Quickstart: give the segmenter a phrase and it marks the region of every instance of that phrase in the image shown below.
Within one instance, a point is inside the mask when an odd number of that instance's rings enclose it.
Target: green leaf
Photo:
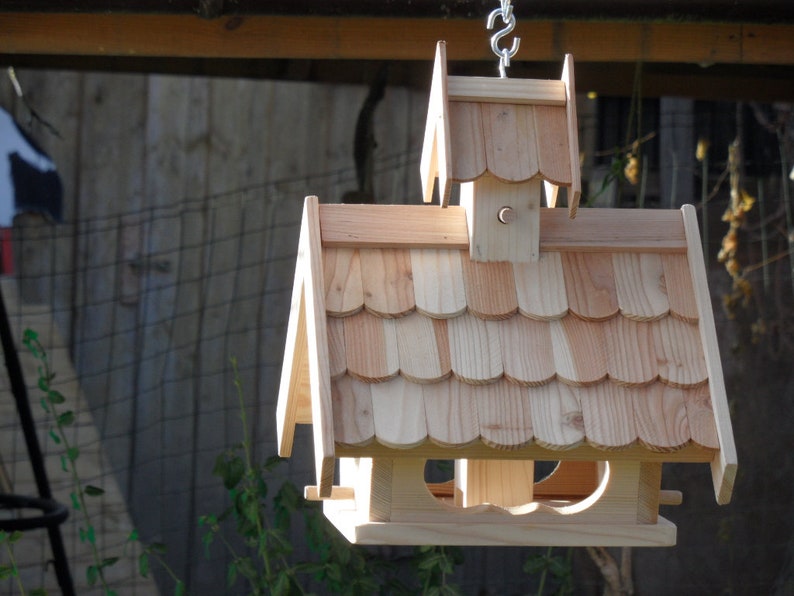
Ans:
[[[72,447],[68,449],[66,454],[69,460],[69,461],[73,462],[77,460],[79,457],[79,449],[76,447]]]
[[[88,542],[92,545],[95,545],[96,543],[95,529],[94,529],[93,525],[89,525],[87,530],[86,533],[86,538]]]
[[[167,548],[165,544],[161,542],[152,542],[148,547],[148,551],[156,553],[162,555],[166,554]]]
[[[48,593],[46,589],[42,588],[38,588],[31,590],[28,592],[28,596],[48,596]]]
[[[94,565],[89,565],[86,570],[86,579],[89,586],[93,586],[96,582],[99,576],[99,572],[98,568]]]
[[[16,569],[14,567],[6,565],[2,565],[0,568],[0,581],[12,577],[16,577],[17,573]]]
[[[72,506],[76,511],[80,511],[81,509],[80,502],[78,496],[75,492],[71,492],[73,493],[70,493],[70,498],[72,505]]]
[[[115,590],[109,589],[105,591],[105,596],[118,596],[117,593],[118,592],[113,591]]]
[[[10,544],[14,544],[20,540],[23,536],[23,532],[17,530],[12,532],[9,537],[8,540]]]
[[[69,460],[68,460],[66,455],[62,455],[60,458],[62,471],[67,472],[69,472]]]
[[[226,581],[227,587],[231,588],[233,586],[237,579],[238,570],[235,562],[233,562],[228,565]]]
[[[61,439],[53,430],[49,430],[49,435],[52,441],[57,445],[61,444]]]
[[[56,419],[56,424],[61,427],[71,426],[75,421],[75,415],[73,411],[69,410],[59,415]]]
[[[145,578],[148,576],[149,568],[149,552],[145,551],[139,555],[138,560],[138,570],[140,575]]]
[[[26,328],[23,333],[23,342],[26,344],[36,342],[38,341],[38,333],[30,328]]]
[[[186,593],[186,587],[184,583],[180,580],[178,580],[175,587],[174,596],[184,596]]]
[[[137,529],[133,529],[128,536],[127,539],[128,542],[135,542],[139,540],[139,533]]]
[[[45,393],[48,393],[50,389],[49,384],[45,376],[40,376],[37,385],[39,389]]]
[[[62,404],[67,400],[59,391],[55,390],[49,390],[47,393],[47,398],[50,403],[56,405]]]
[[[110,567],[114,565],[119,561],[119,557],[109,557],[103,559],[100,565],[101,568],[106,568]]]
[[[91,485],[86,485],[84,489],[84,493],[89,496],[94,497],[103,495],[105,492],[104,490],[98,487]]]

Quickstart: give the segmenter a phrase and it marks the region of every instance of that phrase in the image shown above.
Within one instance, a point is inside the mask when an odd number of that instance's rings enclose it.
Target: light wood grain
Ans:
[[[389,379],[397,375],[399,371],[399,354],[394,320],[380,318],[364,312],[342,319],[344,326],[345,349],[348,373],[361,381],[376,383]]]
[[[408,248],[438,248],[468,250],[469,238],[465,210],[457,205],[441,210],[427,206],[409,205],[324,205],[320,206],[323,247]],[[585,209],[572,221],[562,209],[540,208],[541,250],[555,251],[598,252],[635,251],[669,253],[685,253],[687,248],[682,222],[678,211],[650,209]],[[394,221],[400,221],[405,225],[395,226]]]
[[[581,405],[576,390],[562,383],[555,381],[534,390],[530,402],[532,419],[535,441],[539,446],[552,451],[564,451],[578,446],[585,439]],[[556,459],[553,455],[544,459]]]
[[[568,312],[568,305],[560,252],[542,252],[538,261],[531,263],[513,263],[513,272],[519,312],[523,315],[534,319],[549,320],[561,318]]]
[[[424,442],[427,438],[427,431],[423,393],[421,387],[406,381],[401,377],[397,377],[387,382],[370,385],[376,438],[379,443],[387,446],[400,449],[407,449]]]
[[[627,449],[637,441],[637,433],[634,422],[633,407],[631,396],[618,388],[614,383],[605,382],[594,386],[579,389],[578,393],[582,411],[586,441],[597,448],[608,451]]]
[[[529,179],[538,174],[538,148],[534,123],[532,106],[519,106],[504,104],[493,104],[485,103],[481,105],[483,138],[487,168],[493,176],[505,182],[521,182]]]
[[[383,317],[392,318],[403,316],[415,309],[414,290],[410,254],[407,249],[360,249],[360,256],[364,297],[364,306],[369,311]]]
[[[276,411],[278,452],[281,457],[291,457],[300,394],[310,391],[308,376],[308,340],[306,332],[306,318],[302,276],[296,275],[294,282],[290,312],[285,342],[285,350]]]
[[[422,249],[412,249],[410,254],[416,306],[417,311],[435,318],[448,318],[457,316],[465,312],[467,305],[461,259],[468,259],[468,255],[456,250]]]
[[[493,320],[499,320],[511,317],[518,309],[515,285],[511,264],[506,262],[488,263],[482,263],[461,258],[466,296],[469,311],[482,319]]]
[[[454,380],[450,380],[422,386],[429,440],[439,446],[453,448],[468,445],[479,439],[479,422],[474,388],[470,385]]]
[[[535,137],[539,162],[539,171],[544,179],[558,186],[569,186],[571,182],[571,154],[569,144],[568,119],[565,107],[537,106],[533,110]],[[578,153],[576,164],[578,168]]]
[[[691,438],[693,442],[707,449],[719,449],[720,445],[708,384],[684,392],[684,399]]]
[[[665,283],[671,315],[689,323],[698,323],[698,312],[687,255],[681,254],[665,254],[661,256],[663,266]]]
[[[504,371],[502,361],[498,323],[494,321],[487,321],[467,313],[459,317],[447,320],[447,326],[449,337],[451,364],[454,376],[464,382],[477,385],[490,383],[501,377]]]
[[[444,321],[437,321],[442,328],[442,342],[438,343],[438,338],[433,320],[423,315],[417,313],[394,321],[398,353],[400,374],[407,380],[414,383],[435,383],[451,375],[451,366],[449,352],[449,346],[445,331],[446,325]]]
[[[584,386],[598,383],[607,377],[607,357],[605,347],[604,330],[602,324],[585,321],[570,315],[560,320],[549,322],[551,334],[554,363],[559,378],[574,386]]]
[[[659,377],[672,386],[677,387],[691,387],[705,383],[709,378],[704,357],[698,326],[680,321],[672,317],[667,317],[650,324],[659,371]]]
[[[440,203],[442,207],[446,207],[449,201],[450,191],[449,179],[450,171],[451,141],[448,108],[446,43],[438,40],[436,47],[427,118],[420,167],[423,191],[423,199],[425,203],[431,203],[436,177],[438,181]]]
[[[536,261],[539,257],[540,227],[539,217],[540,201],[540,180],[535,180],[506,184],[491,176],[486,175],[474,181],[462,184],[460,191],[460,204],[466,210],[470,241],[470,259],[479,262],[503,262],[520,263]],[[498,216],[502,208],[510,208],[514,219],[508,223],[503,223]]]
[[[512,382],[524,386],[537,386],[547,383],[556,376],[550,327],[548,323],[528,319],[522,316],[516,316],[511,319],[499,323],[499,329],[505,377]]]
[[[480,428],[480,436],[483,443],[495,449],[517,449],[531,442],[533,438],[533,421],[530,409],[530,400],[527,390],[505,380],[500,380],[494,383],[478,388],[475,397]]]
[[[478,102],[543,105],[565,106],[566,99],[564,82],[552,80],[524,79],[484,77],[472,77],[448,76],[448,94],[450,103],[459,102]]]
[[[640,321],[646,321],[658,319],[666,315],[669,311],[669,306],[665,274],[661,255],[653,253],[614,253],[613,258],[613,264],[615,275],[615,283],[619,308],[624,317]]]
[[[448,107],[450,136],[450,154],[452,158],[449,164],[450,174],[450,179],[456,182],[469,181],[479,177],[485,173],[487,166],[483,134],[483,122],[481,104],[469,102],[451,102]]]
[[[569,162],[571,170],[571,185],[568,189],[568,208],[569,216],[572,220],[577,214],[581,193],[581,174],[579,144],[578,140],[579,134],[578,120],[576,108],[576,94],[573,53],[566,53],[561,78],[565,86],[568,143],[569,153]]]
[[[319,492],[322,497],[329,496],[333,482],[335,459],[333,427],[333,411],[331,395],[326,315],[319,210],[317,197],[307,197],[304,206],[298,257],[304,282],[304,294],[306,302],[306,329],[309,343],[308,350],[314,440],[315,462]]]
[[[650,324],[633,321],[622,316],[618,316],[604,323],[604,332],[607,363],[607,369],[609,377],[620,384],[630,386],[644,386],[654,381],[658,376],[657,361]]]
[[[462,507],[470,507],[483,504],[490,504],[502,507],[511,507],[524,505],[533,502],[534,466],[533,461],[490,460],[456,460],[456,487],[462,494]]]
[[[363,307],[364,299],[359,254],[357,250],[348,248],[341,248],[337,249],[325,249],[323,255],[326,307],[329,315],[346,316],[355,313]]]
[[[593,321],[602,321],[612,317],[619,312],[614,270],[611,255],[603,254],[579,253],[563,253],[562,258],[565,284],[569,309],[583,319]]]
[[[712,308],[696,213],[693,206],[686,205],[681,209],[688,245],[688,258],[700,323],[699,327],[711,392],[711,400],[720,448],[711,466],[715,495],[718,503],[723,504],[730,502],[737,469],[738,461],[730,417],[730,412],[722,369]]]
[[[687,444],[690,438],[690,433],[684,399],[684,394],[691,390],[684,390],[676,389],[660,383],[656,383],[651,386],[642,390],[632,389],[625,389],[632,397],[634,405],[634,415],[639,441],[645,448],[664,453],[678,450]]]
[[[344,319],[337,317],[327,317],[328,329],[328,339],[329,369],[332,381],[342,375],[347,371],[347,360],[345,348]]]
[[[324,205],[320,206],[323,243],[324,247],[397,248],[401,247],[467,249],[469,244],[464,211],[458,207],[440,210],[428,206],[408,205]]]
[[[347,376],[344,376],[332,382],[332,395],[334,427],[334,436],[337,444],[351,447],[364,446],[372,442],[375,434],[372,400],[370,385]]]

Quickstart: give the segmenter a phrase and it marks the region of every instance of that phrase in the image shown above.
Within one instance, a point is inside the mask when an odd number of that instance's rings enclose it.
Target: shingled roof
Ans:
[[[541,210],[541,259],[536,263],[474,262],[469,259],[465,215],[460,208],[325,205],[314,208],[316,233],[314,247],[301,251],[307,264],[300,284],[309,284],[304,312],[316,314],[318,363],[327,363],[327,397],[308,404],[310,364],[292,364],[308,378],[294,381],[295,421],[315,424],[315,443],[326,444],[326,456],[364,457],[413,451],[424,457],[530,457],[539,460],[632,458],[659,461],[711,461],[719,501],[729,500],[735,456],[726,401],[694,212],[690,206],[681,211],[584,210],[572,221],[563,210]],[[280,399],[282,450],[289,454],[292,438],[286,398]]]

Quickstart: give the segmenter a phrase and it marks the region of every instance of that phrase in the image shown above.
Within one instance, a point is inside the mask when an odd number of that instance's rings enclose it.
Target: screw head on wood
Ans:
[[[508,206],[504,206],[499,209],[497,216],[498,220],[503,224],[509,224],[513,222],[518,218],[517,214],[512,208]]]

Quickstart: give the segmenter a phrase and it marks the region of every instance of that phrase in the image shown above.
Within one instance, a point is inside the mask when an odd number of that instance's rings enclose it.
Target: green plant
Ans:
[[[18,589],[21,596],[46,596],[47,592],[43,589],[35,589],[27,592],[24,587],[21,579],[14,552],[14,545],[22,538],[23,533],[19,531],[15,531],[10,533],[0,530],[0,545],[3,545],[9,560],[8,564],[0,565],[0,580],[14,578]]]
[[[568,548],[564,555],[554,554],[554,547],[548,547],[545,553],[532,554],[523,565],[523,571],[531,575],[539,575],[539,582],[537,595],[541,596],[546,593],[547,583],[550,577],[553,581],[551,594],[560,596],[573,593],[572,577],[572,549]]]
[[[417,567],[417,572],[423,595],[432,596],[452,596],[460,594],[459,589],[448,581],[448,577],[454,572],[455,567],[463,563],[463,556],[460,548],[447,546],[426,546],[417,547],[414,557],[414,561]]]
[[[77,416],[66,404],[66,397],[52,385],[56,375],[51,369],[47,353],[36,332],[27,328],[23,334],[23,344],[39,363],[37,385],[42,394],[40,402],[41,406],[54,422],[47,433],[53,442],[63,450],[60,460],[62,470],[70,474],[73,488],[70,494],[71,507],[80,515],[82,524],[79,528],[79,538],[81,543],[89,545],[92,562],[86,569],[86,580],[89,586],[98,585],[106,596],[114,596],[118,594],[109,586],[105,571],[119,561],[120,557],[102,555],[89,504],[90,499],[102,496],[104,492],[103,488],[83,483],[78,472],[77,464],[80,454],[79,448],[70,441],[67,429],[75,424]],[[160,544],[141,545],[143,550],[139,558],[139,570],[142,576],[147,577],[150,558],[155,558],[175,581],[175,592],[177,596],[184,594],[184,583],[175,576],[162,557],[165,547]],[[127,539],[128,543],[139,542],[137,531],[133,531]]]

